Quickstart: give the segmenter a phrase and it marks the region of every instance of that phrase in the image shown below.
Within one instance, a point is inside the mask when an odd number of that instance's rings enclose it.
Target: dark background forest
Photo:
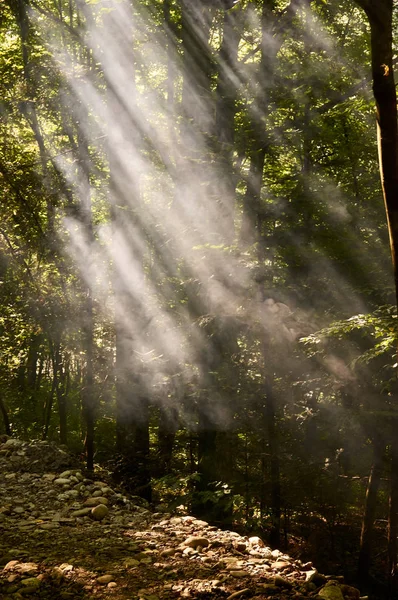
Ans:
[[[391,160],[394,185],[389,187],[377,151],[376,112],[383,135],[383,96],[377,96],[377,67],[395,95],[393,73],[398,15],[391,0],[380,2],[344,0],[7,0],[0,5],[0,393],[1,432],[24,439],[53,439],[84,458],[89,471],[99,466],[153,505],[188,511],[219,526],[261,533],[272,546],[300,552],[338,572],[356,572],[361,581],[396,577],[398,529],[396,299],[383,194],[386,204],[394,260],[394,208],[398,201],[398,173],[393,135],[384,144],[384,159]],[[377,43],[389,59],[375,66]],[[396,102],[392,102],[390,115],[396,126]]]

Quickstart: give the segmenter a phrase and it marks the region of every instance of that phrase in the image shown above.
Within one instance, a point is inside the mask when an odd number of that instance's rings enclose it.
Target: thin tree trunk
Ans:
[[[384,451],[383,444],[378,440],[373,441],[373,462],[368,481],[366,496],[366,500],[364,513],[362,521],[358,567],[358,580],[364,585],[368,580],[371,561],[371,555],[373,535],[373,529],[376,513],[378,492],[380,484],[383,467],[383,457]]]
[[[236,110],[237,82],[239,76],[238,63],[238,51],[240,36],[237,26],[239,19],[236,11],[226,11],[224,13],[222,33],[222,42],[219,53],[215,111],[215,130],[217,142],[216,149],[217,165],[215,175],[217,180],[214,184],[215,199],[220,207],[220,212],[223,218],[223,225],[225,233],[226,243],[232,243],[235,236],[235,198],[237,178],[234,172],[233,161],[235,126],[234,120]]]
[[[2,415],[3,419],[4,426],[5,432],[8,436],[12,434],[10,421],[9,418],[7,409],[2,396],[0,394],[0,411]]]
[[[67,405],[66,398],[64,393],[63,384],[64,372],[63,374],[62,356],[60,344],[57,344],[54,357],[56,365],[54,368],[56,370],[57,376],[55,391],[57,401],[59,421],[60,443],[66,445],[67,443]]]
[[[53,376],[51,390],[46,402],[44,410],[44,422],[42,436],[43,440],[47,439],[50,423],[53,404],[54,399],[58,385],[58,363],[55,358],[56,354],[56,350],[51,342],[50,344],[51,348],[51,359],[53,366]]]
[[[280,548],[281,507],[280,461],[279,454],[279,444],[275,410],[275,399],[271,384],[269,380],[269,376],[266,376],[265,391],[265,409],[268,437],[268,446],[270,458],[271,503],[270,510],[271,522],[270,541],[271,547]],[[264,356],[265,360],[268,358]]]
[[[161,406],[158,427],[158,449],[157,447],[158,464],[157,470],[159,478],[170,473],[171,469],[173,454],[173,449],[175,441],[176,433],[178,429],[178,414],[176,410]]]

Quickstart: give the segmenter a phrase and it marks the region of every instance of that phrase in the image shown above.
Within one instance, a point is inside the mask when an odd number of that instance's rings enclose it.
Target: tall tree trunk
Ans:
[[[57,393],[59,374],[58,370],[59,366],[59,362],[56,358],[59,346],[59,342],[54,343],[49,339],[51,361],[53,369],[53,376],[51,388],[50,393],[46,400],[44,408],[44,420],[42,434],[42,438],[43,440],[47,439],[51,418],[51,416],[54,399]]]
[[[380,485],[381,477],[383,470],[383,462],[384,446],[380,439],[375,439],[373,443],[373,462],[368,481],[365,508],[362,522],[359,557],[358,564],[358,579],[362,584],[366,584],[368,580],[371,561],[371,556],[373,533],[373,528],[376,514],[378,490]]]
[[[276,419],[276,413],[275,398],[271,383],[269,379],[270,375],[266,375],[265,388],[265,413],[267,432],[270,467],[271,500],[270,513],[271,520],[270,541],[271,546],[279,549],[281,541],[280,539],[281,519],[281,494],[280,471],[279,443]],[[269,358],[264,354],[265,361]]]
[[[363,8],[369,20],[371,32],[371,43],[373,90],[376,104],[377,135],[378,143],[380,173],[388,226],[396,296],[397,309],[398,311],[398,136],[397,113],[397,99],[393,68],[393,0],[379,0],[377,3],[371,0],[355,0],[357,4]],[[398,499],[398,455],[396,430],[398,423],[398,407],[396,407],[397,415],[393,420],[391,448],[391,479],[389,521],[388,553],[390,572],[390,586],[391,598],[396,594],[398,581],[397,570]]]
[[[178,419],[178,411],[175,409],[161,406],[160,411],[158,427],[158,436],[157,453],[158,457],[157,462],[157,474],[159,478],[172,472],[171,469],[173,454],[173,449],[176,435],[179,426]]]
[[[38,354],[42,338],[42,334],[33,334],[31,337],[28,354],[26,366],[26,379],[27,385],[33,392],[36,388],[37,374],[37,370]]]
[[[243,243],[252,243],[261,239],[262,231],[267,220],[267,215],[265,207],[261,200],[261,195],[264,165],[270,142],[269,134],[267,130],[266,118],[268,114],[269,92],[273,86],[275,71],[275,63],[277,54],[282,43],[282,37],[278,39],[277,34],[279,23],[274,14],[275,6],[275,0],[262,0],[261,25],[262,29],[259,66],[257,87],[253,91],[255,100],[251,109],[251,139],[249,152],[250,166],[244,199],[242,223],[240,235]],[[260,259],[264,257],[264,245],[263,241]]]
[[[2,396],[0,394],[0,411],[2,415],[3,419],[4,426],[5,432],[8,436],[12,434],[11,426],[8,414],[7,408],[4,401]]]
[[[65,396],[64,381],[64,377],[61,347],[60,343],[56,344],[54,360],[56,364],[55,368],[57,374],[55,390],[55,394],[57,399],[57,403],[59,420],[60,443],[66,445],[67,443],[67,401]]]
[[[232,11],[225,10],[224,14],[222,32],[222,42],[219,53],[215,109],[215,122],[216,154],[217,160],[213,193],[223,219],[223,224],[225,243],[232,243],[235,236],[235,195],[237,178],[234,172],[233,161],[235,126],[236,99],[239,78],[238,59],[238,50],[240,38],[238,27],[239,18],[236,10]]]
[[[388,528],[388,549],[389,571],[390,578],[389,585],[390,596],[392,599],[397,597],[398,581],[397,556],[398,521],[398,437],[396,428],[398,423],[397,417],[393,426],[393,430],[391,442],[390,487],[389,511]]]
[[[85,442],[86,462],[87,470],[94,471],[94,445],[96,410],[97,406],[94,387],[94,312],[92,286],[94,282],[89,279],[83,281],[82,338],[85,361],[85,367],[82,394],[82,411],[86,428]],[[90,177],[90,158],[88,145],[84,135],[84,129],[78,132],[78,145],[80,164],[80,190],[79,188],[81,222],[88,247],[90,252],[94,250],[94,239]],[[88,117],[85,106],[80,109],[85,113],[79,118],[87,125]],[[93,277],[94,273],[89,273]]]

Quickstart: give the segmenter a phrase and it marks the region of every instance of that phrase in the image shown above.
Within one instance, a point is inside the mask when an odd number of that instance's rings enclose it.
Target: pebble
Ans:
[[[104,519],[107,515],[109,511],[109,509],[103,504],[99,504],[99,505],[94,507],[91,511],[91,514],[94,520],[100,521]]]
[[[199,547],[202,548],[207,547],[210,543],[208,539],[204,537],[189,536],[185,541],[184,541],[182,545],[188,547],[193,548],[195,549]]]
[[[107,498],[99,496],[100,497],[92,497],[88,498],[84,501],[84,505],[94,507],[100,504],[108,505],[109,502]]]
[[[99,576],[96,581],[100,584],[103,585],[109,584],[114,579],[112,575],[110,574],[104,574],[106,575]]]

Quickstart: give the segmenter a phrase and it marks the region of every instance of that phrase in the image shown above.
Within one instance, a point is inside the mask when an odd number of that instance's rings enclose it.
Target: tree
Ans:
[[[390,243],[397,307],[398,311],[398,143],[397,100],[394,76],[393,51],[393,0],[384,0],[376,5],[369,0],[357,0],[358,5],[365,11],[369,21],[371,34],[372,67],[373,89],[376,105],[376,115],[380,173],[385,206]],[[393,435],[391,441],[391,482],[389,524],[389,564],[391,592],[394,595],[397,585],[398,493],[398,445],[397,436]]]

